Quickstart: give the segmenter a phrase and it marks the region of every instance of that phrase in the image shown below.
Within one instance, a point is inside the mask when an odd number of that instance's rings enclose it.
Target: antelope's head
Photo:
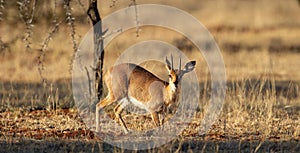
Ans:
[[[196,63],[196,61],[190,61],[186,63],[183,69],[181,69],[181,57],[179,60],[179,69],[174,69],[173,62],[173,57],[171,54],[171,62],[169,61],[167,57],[166,58],[166,67],[168,71],[169,75],[169,83],[167,88],[168,94],[168,95],[165,102],[167,107],[164,109],[169,110],[166,112],[173,114],[172,112],[176,110],[177,104],[176,106],[178,96],[179,96],[178,92],[180,92],[180,84],[184,75],[189,72],[193,71],[195,67]]]
[[[196,63],[196,61],[191,61],[185,64],[184,68],[182,70],[181,67],[181,57],[179,60],[179,69],[174,69],[173,62],[173,57],[171,54],[171,62],[166,58],[166,67],[168,71],[169,75],[169,85],[173,86],[172,88],[175,90],[178,86],[179,83],[180,85],[181,80],[184,75],[185,74],[194,70]]]

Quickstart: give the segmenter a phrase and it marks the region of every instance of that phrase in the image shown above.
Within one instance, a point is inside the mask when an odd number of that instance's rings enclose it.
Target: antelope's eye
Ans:
[[[170,74],[167,76],[171,78],[171,75]]]

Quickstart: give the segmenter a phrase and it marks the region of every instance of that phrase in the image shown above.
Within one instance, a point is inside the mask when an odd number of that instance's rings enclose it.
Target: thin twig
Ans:
[[[133,2],[128,6],[131,7],[129,6],[134,6],[135,11],[135,15],[136,29],[136,37],[139,37],[140,25],[139,17],[138,13],[137,4],[136,0],[130,0]]]
[[[4,13],[3,13],[5,9],[5,7],[6,1],[4,0],[0,0],[0,20],[1,22],[3,18],[2,17]]]
[[[43,83],[46,83],[47,85],[47,81],[46,79],[43,75],[43,71],[45,70],[44,61],[46,52],[51,39],[57,32],[59,28],[59,25],[63,22],[61,21],[57,23],[56,23],[49,33],[48,33],[46,38],[44,40],[42,44],[41,50],[40,48],[39,51],[40,52],[38,58],[37,56],[38,64],[38,71]]]
[[[92,93],[91,84],[91,80],[89,72],[87,67],[85,66],[86,73],[88,78],[88,80],[89,84],[88,82],[89,88],[89,97],[92,97]]]
[[[206,148],[207,142],[205,142],[204,146],[202,148],[201,153],[204,153]]]
[[[86,10],[85,12],[85,7],[84,4],[80,1],[82,0],[78,0],[76,1],[80,8],[85,14]]]
[[[30,50],[31,49],[30,44],[31,46],[31,42],[30,40],[32,36],[33,31],[32,28],[34,27],[33,22],[34,17],[35,13],[36,5],[36,0],[33,0],[31,8],[30,7],[31,1],[29,0],[21,0],[16,3],[19,5],[19,15],[26,27],[26,30],[25,35],[23,40],[25,41],[26,45],[26,50]]]
[[[258,152],[258,151],[264,142],[266,140],[263,139],[259,144],[254,151],[254,153]]]
[[[66,13],[66,19],[68,24],[70,28],[71,34],[72,43],[73,47],[73,54],[72,58],[70,62],[70,67],[69,72],[71,73],[72,69],[71,71],[71,66],[75,59],[75,56],[78,49],[77,46],[76,37],[75,22],[74,23],[75,19],[73,16],[72,11],[72,10],[70,6],[70,0],[65,0],[64,6]]]

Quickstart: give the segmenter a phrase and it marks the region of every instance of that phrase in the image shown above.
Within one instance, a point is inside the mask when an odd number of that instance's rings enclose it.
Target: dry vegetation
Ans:
[[[299,89],[300,81],[300,74],[299,70],[300,62],[300,7],[296,0],[274,0],[253,1],[234,0],[230,1],[214,0],[191,0],[187,2],[179,0],[169,1],[157,0],[153,1],[141,0],[137,3],[155,3],[171,5],[189,12],[197,18],[205,25],[215,38],[222,52],[226,68],[227,90],[224,107],[218,120],[206,135],[199,135],[197,130],[199,126],[210,97],[209,71],[203,57],[191,43],[177,33],[166,29],[149,27],[143,27],[138,39],[135,34],[135,29],[130,30],[119,36],[106,48],[106,55],[105,68],[109,67],[123,50],[135,43],[144,40],[153,39],[165,41],[178,46],[188,57],[197,59],[196,71],[201,89],[200,107],[189,127],[185,129],[179,138],[153,151],[208,151],[226,151],[261,152],[300,151],[300,93]],[[90,24],[83,8],[77,1],[71,1],[72,11],[71,16],[75,17],[74,21],[65,20],[65,10],[58,0],[56,6],[43,4],[36,8],[36,14],[30,29],[20,18],[20,9],[16,8],[15,2],[6,1],[5,3],[0,0],[0,131],[0,148],[16,152],[22,152],[22,147],[29,150],[46,149],[53,151],[70,152],[80,150],[88,152],[109,151],[114,151],[118,152],[122,150],[101,142],[86,126],[81,120],[74,105],[71,83],[71,60],[74,52],[73,48],[77,46],[81,39],[90,28]],[[128,6],[132,1],[99,1],[100,11],[104,17],[116,10]],[[136,118],[127,113],[125,119],[131,129],[145,128],[152,123],[150,117],[142,117]],[[144,65],[153,72],[159,64]],[[131,122],[145,123],[143,127],[135,127]],[[56,147],[39,147],[42,144],[51,144]],[[70,26],[70,22],[74,22],[75,30]],[[60,24],[55,32],[55,24]],[[47,83],[42,83],[42,79],[46,79]],[[164,74],[156,73],[163,78]],[[38,68],[43,68],[40,74]],[[49,34],[52,39],[47,40]],[[70,35],[75,32],[74,38]],[[137,121],[129,121],[133,118]],[[83,3],[84,8],[88,5]],[[5,10],[1,7],[4,4]],[[55,11],[57,16],[53,15]]]

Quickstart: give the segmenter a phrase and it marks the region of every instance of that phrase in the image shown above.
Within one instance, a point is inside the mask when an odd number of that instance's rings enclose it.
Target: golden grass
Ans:
[[[151,1],[178,7],[190,13],[200,20],[210,31],[219,45],[225,62],[228,85],[224,106],[219,119],[205,136],[200,136],[197,131],[209,98],[209,92],[210,84],[204,85],[210,81],[209,71],[206,62],[197,49],[184,50],[186,57],[197,59],[196,72],[201,86],[207,96],[201,95],[199,111],[195,115],[194,121],[190,125],[181,135],[185,139],[204,140],[208,142],[212,140],[231,141],[229,140],[247,141],[258,140],[264,142],[268,140],[272,141],[295,140],[300,141],[300,117],[299,88],[300,74],[299,69],[300,61],[299,46],[300,24],[299,17],[300,11],[297,1],[249,1],[215,1],[205,0],[201,1],[193,0],[188,2],[155,0]],[[0,51],[0,99],[1,117],[0,122],[2,126],[0,138],[21,137],[43,139],[48,137],[63,138],[63,131],[67,131],[65,138],[91,139],[91,135],[78,134],[81,136],[67,137],[68,131],[75,131],[79,129],[90,132],[75,113],[72,95],[70,64],[73,52],[72,47],[72,42],[68,25],[63,23],[60,27],[58,32],[52,38],[46,51],[44,63],[46,69],[41,72],[43,76],[51,84],[45,87],[41,83],[41,77],[38,71],[37,58],[40,54],[39,49],[52,26],[45,23],[36,23],[31,40],[31,50],[26,51],[25,44],[22,39],[9,43],[17,36],[23,36],[24,27],[21,23],[14,26],[6,26],[4,22],[0,22],[0,37],[3,42],[8,43],[8,47]],[[176,45],[175,41],[184,39],[177,32],[155,27],[142,27],[139,38],[135,37],[135,29],[130,30],[119,36],[106,47],[105,69],[111,66],[124,49],[140,41],[152,39],[161,40]],[[129,128],[144,130],[150,123],[152,126],[151,118],[125,114]],[[128,6],[128,2],[118,0],[115,7],[109,9],[110,1],[102,1],[100,11],[105,16],[117,9]],[[90,23],[75,21],[76,25],[76,39],[78,43],[90,28]],[[145,63],[145,67],[152,71],[163,65],[154,63]],[[40,128],[51,131],[49,135],[41,136],[39,132],[35,130]],[[64,113],[60,108],[72,107],[71,112]],[[155,73],[162,78],[166,80],[165,73]],[[25,130],[29,131],[34,135],[26,135]],[[76,9],[75,14],[80,14],[80,10]],[[35,109],[48,109],[39,111],[32,111]],[[142,0],[138,3],[151,3]],[[272,46],[279,51],[272,51]],[[146,124],[131,124],[135,122]],[[10,129],[15,130],[15,134]]]
[[[272,52],[268,51],[268,47],[270,47],[270,43],[266,41],[273,38],[273,36],[252,42],[244,39],[252,39],[257,35],[246,32],[248,36],[242,37],[238,40],[237,36],[233,38],[228,37],[236,40],[224,39],[231,35],[230,31],[224,33],[216,33],[215,38],[220,45],[226,68],[227,78],[232,79],[236,78],[241,79],[245,77],[257,78],[263,74],[271,72],[275,76],[276,80],[299,80],[300,76],[298,69],[300,55],[296,52],[283,51],[277,52]],[[24,43],[18,40],[14,46],[10,46],[12,51],[3,53],[1,57],[1,66],[0,79],[4,81],[33,82],[39,81],[40,77],[37,70],[39,52],[35,50],[40,47],[38,42],[32,45],[33,51],[28,52],[23,49]],[[51,42],[46,52],[44,63],[45,67],[43,74],[47,80],[57,80],[65,78],[70,78],[71,60],[73,52],[71,48],[71,39],[66,40],[64,35],[60,34],[68,32],[63,27],[58,36],[55,36]],[[115,39],[106,49],[105,68],[110,67],[121,53],[125,49],[135,43],[146,40],[153,39],[169,42],[174,45],[175,40],[183,38],[174,32],[163,29],[142,27],[142,32],[140,33],[140,37],[136,38],[134,34],[134,30],[129,31]],[[196,71],[199,77],[198,79],[202,80],[201,75],[206,74],[208,70],[206,63],[199,51],[194,48],[192,51],[185,51],[186,56],[196,59],[198,62],[196,67]],[[231,48],[226,46],[228,44],[240,44],[241,48],[238,52],[230,52]],[[250,51],[242,47],[247,45],[257,47]],[[291,41],[285,41],[281,43],[288,46],[294,46]],[[160,35],[161,32],[167,33],[168,37]],[[283,37],[284,38],[295,41],[294,37],[289,38]],[[260,35],[264,35],[266,33],[262,31]],[[280,31],[276,34],[281,35]],[[297,34],[299,32],[293,32]],[[83,29],[82,31],[87,31]]]

